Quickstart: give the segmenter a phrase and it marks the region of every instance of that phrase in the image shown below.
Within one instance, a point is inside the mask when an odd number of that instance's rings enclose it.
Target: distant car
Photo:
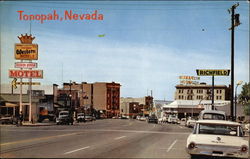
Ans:
[[[141,116],[139,120],[142,121],[146,121],[148,119],[144,116]]]
[[[177,115],[169,115],[168,119],[168,123],[173,123],[174,124],[178,123],[178,119]]]
[[[77,116],[77,122],[86,122],[84,115],[84,113],[78,113]]]
[[[15,120],[12,116],[2,116],[0,119],[0,123],[3,124],[14,124]]]
[[[226,113],[222,111],[214,110],[202,110],[199,115],[199,120],[226,120]]]
[[[139,120],[141,116],[137,115],[139,116],[136,116],[136,119]]]
[[[240,123],[235,122],[219,120],[200,120],[196,122],[195,127],[193,131],[187,139],[186,147],[186,151],[190,154],[192,159],[197,157],[202,158],[201,156],[215,156],[235,158],[248,158],[249,146],[249,142],[243,138],[244,134]]]
[[[88,115],[85,116],[85,121],[93,121],[94,120],[93,117],[94,116]]]
[[[122,115],[120,119],[129,119],[129,116]]]
[[[181,118],[180,123],[180,125],[186,125],[187,120],[185,119],[187,118]]]
[[[62,111],[58,113],[60,114],[59,115],[57,119],[56,117],[56,123],[57,125],[64,124],[68,124],[69,126],[69,124],[73,125],[74,120],[72,116],[69,112],[70,111]]]
[[[153,116],[149,116],[147,120],[149,124],[150,123],[153,123],[158,124],[158,120],[156,116],[154,114]]]
[[[187,121],[185,126],[191,128],[193,128],[195,126],[196,120],[191,118],[190,117]]]
[[[245,124],[243,128],[245,132],[250,133],[250,123],[246,123],[248,124]]]

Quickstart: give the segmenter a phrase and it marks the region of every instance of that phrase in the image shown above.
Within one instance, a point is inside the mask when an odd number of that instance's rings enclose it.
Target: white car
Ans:
[[[195,126],[196,120],[189,118],[191,119],[188,119],[185,126],[192,128]]]
[[[227,121],[219,120],[198,120],[195,125],[194,129],[187,139],[186,148],[187,153],[191,154],[191,159],[201,155],[208,156],[216,156],[238,158],[248,158],[249,146],[249,141],[245,140],[243,136],[244,136],[243,130],[240,124],[236,122]]]

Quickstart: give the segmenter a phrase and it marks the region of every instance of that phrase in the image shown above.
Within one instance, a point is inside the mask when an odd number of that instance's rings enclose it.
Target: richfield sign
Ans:
[[[38,45],[36,44],[15,44],[15,59],[20,60],[37,60],[38,58]]]
[[[213,70],[215,69],[212,70],[208,69],[210,70],[204,69],[197,69],[196,71],[198,76],[229,76],[230,72],[230,70],[222,69],[224,70]]]
[[[41,78],[39,79],[43,78],[43,70],[9,70],[9,77],[12,78]]]
[[[15,64],[15,68],[21,68],[26,69],[37,68],[37,63],[33,63],[31,62],[29,63],[25,62],[27,63],[23,62],[16,62]]]

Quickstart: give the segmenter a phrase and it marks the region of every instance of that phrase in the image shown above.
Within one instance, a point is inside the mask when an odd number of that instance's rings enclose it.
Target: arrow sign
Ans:
[[[11,83],[13,88],[16,89],[17,88],[16,84],[17,78],[16,79],[15,77]]]

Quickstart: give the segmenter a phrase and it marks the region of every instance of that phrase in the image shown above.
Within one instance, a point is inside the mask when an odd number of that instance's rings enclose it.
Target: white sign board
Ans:
[[[15,68],[19,68],[28,69],[33,68],[37,68],[37,63],[27,62],[16,62],[15,64]]]

